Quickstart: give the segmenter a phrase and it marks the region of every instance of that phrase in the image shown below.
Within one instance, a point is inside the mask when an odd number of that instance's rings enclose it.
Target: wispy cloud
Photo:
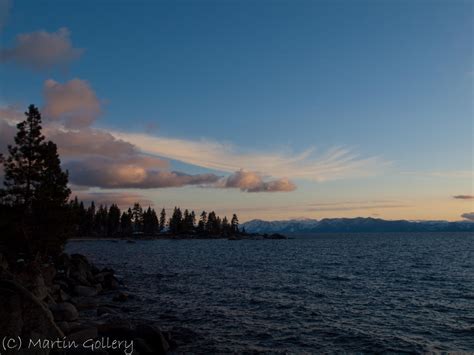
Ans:
[[[320,211],[352,211],[375,210],[373,209],[379,210],[397,208],[407,208],[412,206],[409,203],[397,201],[359,201],[355,202],[346,202],[330,203],[310,204],[306,210],[315,212]]]
[[[467,200],[474,199],[474,195],[456,195],[452,197],[455,199]]]
[[[443,178],[466,179],[473,178],[474,176],[474,171],[472,170],[452,170],[450,171],[431,171],[426,172],[408,171],[402,172],[402,174],[407,175],[422,177],[430,177]]]
[[[334,148],[322,154],[318,154],[314,148],[310,148],[300,153],[296,154],[281,152],[272,153],[250,152],[243,152],[229,144],[206,140],[190,140],[155,136],[144,134],[135,134],[116,131],[109,132],[116,137],[133,144],[144,152],[180,161],[194,165],[225,172],[233,172],[244,169],[273,177],[284,177],[294,179],[303,179],[315,181],[321,181],[337,179],[370,176],[376,174],[389,164],[378,157],[362,157],[349,148],[339,147]]]
[[[12,48],[0,49],[0,62],[11,62],[15,64],[27,67],[39,71],[53,68],[57,66],[64,67],[81,56],[83,49],[73,48],[70,38],[70,31],[66,28],[61,28],[56,32],[50,32],[42,31],[20,34],[16,37],[15,44]]]

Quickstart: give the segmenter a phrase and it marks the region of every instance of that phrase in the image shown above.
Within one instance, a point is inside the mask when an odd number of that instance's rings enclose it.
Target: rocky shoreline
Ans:
[[[129,318],[130,307],[126,305],[135,297],[125,291],[125,286],[115,274],[114,270],[106,268],[99,269],[89,262],[85,256],[78,254],[62,254],[54,262],[44,263],[33,261],[27,263],[20,258],[14,265],[10,265],[0,253],[0,335],[19,337],[25,342],[64,339],[75,342],[79,347],[66,351],[83,353],[88,350],[83,344],[90,339],[102,339],[108,342],[121,341],[125,344],[132,344],[134,354],[150,353],[157,354],[165,354],[177,348],[173,332],[162,331],[158,325],[149,320]],[[93,353],[107,354],[126,353],[125,349],[103,348]],[[35,348],[36,354],[47,354],[52,350]],[[52,353],[57,353],[60,348],[56,347]],[[183,336],[190,337],[189,333]]]

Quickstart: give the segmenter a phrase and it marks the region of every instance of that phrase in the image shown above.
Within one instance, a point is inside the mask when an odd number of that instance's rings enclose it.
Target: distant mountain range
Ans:
[[[464,221],[451,222],[445,221],[419,221],[397,220],[386,220],[374,218],[327,218],[319,220],[313,219],[301,219],[270,221],[255,219],[244,223],[240,226],[245,228],[246,232],[255,233],[338,233],[377,232],[458,232],[465,231],[474,232],[474,222]]]

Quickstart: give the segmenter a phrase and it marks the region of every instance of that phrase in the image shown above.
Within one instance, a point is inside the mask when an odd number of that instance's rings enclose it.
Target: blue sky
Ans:
[[[173,139],[173,144],[208,141],[231,145],[236,154],[282,154],[288,158],[314,147],[315,158],[336,147],[347,148],[360,159],[378,158],[366,168],[366,176],[349,173],[321,180],[270,168],[260,171],[266,178],[290,178],[297,190],[268,193],[249,193],[234,189],[214,189],[198,187],[116,190],[144,195],[157,206],[179,204],[197,208],[236,209],[247,219],[255,217],[268,218],[372,215],[386,218],[459,219],[461,214],[473,210],[472,199],[452,199],[453,194],[473,195],[472,177],[473,163],[473,3],[466,1],[232,1],[13,1],[2,34],[1,47],[13,48],[17,34],[42,30],[51,33],[67,27],[73,48],[84,48],[81,57],[62,68],[52,67],[41,71],[29,69],[10,61],[0,65],[2,105],[36,103],[42,106],[44,81],[50,79],[63,84],[76,77],[87,82],[101,102],[102,113],[93,124],[93,128],[111,132],[136,133]],[[170,168],[192,174],[214,173],[223,177],[231,173],[196,162],[191,158],[182,160],[158,148],[150,150],[133,141],[144,153],[171,159]],[[234,167],[248,170],[244,159]],[[339,209],[327,209],[328,204],[338,204]]]

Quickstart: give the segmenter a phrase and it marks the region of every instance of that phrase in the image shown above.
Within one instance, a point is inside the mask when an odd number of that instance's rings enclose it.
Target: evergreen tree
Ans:
[[[107,234],[110,238],[110,236],[115,236],[118,232],[120,228],[120,226],[121,212],[119,208],[116,204],[112,204],[110,208],[109,207],[107,222]]]
[[[35,189],[40,183],[41,177],[41,173],[44,168],[45,163],[43,155],[44,151],[43,147],[45,138],[41,133],[41,116],[38,110],[34,105],[30,105],[27,112],[24,114],[28,117],[17,125],[18,131],[14,139],[15,145],[8,145],[9,156],[5,160],[2,156],[2,161],[4,168],[4,181],[6,202],[16,206],[22,205],[25,210],[30,210]]]
[[[32,255],[44,255],[60,253],[68,236],[72,233],[73,215],[67,202],[70,194],[67,172],[62,171],[61,164],[56,145],[50,141],[45,142],[45,138],[41,132],[41,116],[38,110],[34,105],[30,105],[26,113],[26,119],[17,125],[18,130],[14,140],[16,144],[8,146],[8,158],[0,157],[4,168],[4,188],[1,193],[2,199],[5,204],[4,211],[9,211],[9,225],[4,225],[10,239],[7,243],[19,252],[26,252]]]
[[[205,229],[206,232],[212,235],[217,233],[217,217],[214,211],[211,211],[208,216],[207,219],[207,221]]]
[[[91,203],[89,207],[88,207],[86,211],[84,220],[82,224],[82,229],[84,234],[81,236],[90,236],[93,234],[94,226],[95,213],[96,213],[94,200],[93,202],[92,200]]]
[[[172,234],[179,234],[182,230],[182,213],[180,209],[181,208],[175,207],[173,213],[172,217],[170,218],[169,225],[169,229]]]
[[[130,208],[129,208],[127,212],[123,212],[120,221],[120,226],[121,232],[125,235],[129,235],[133,232],[132,223],[132,212]]]
[[[100,205],[94,217],[93,230],[94,234],[98,236],[105,236],[107,233],[107,222],[108,216],[107,207],[102,205]]]
[[[239,227],[238,229],[239,223],[238,218],[236,214],[233,214],[233,216],[231,220],[231,231],[234,233],[238,233],[239,231]]]
[[[226,216],[225,216],[222,221],[222,232],[225,236],[226,235],[229,233],[230,229],[230,225]]]
[[[139,203],[135,203],[132,209],[132,215],[133,229],[135,232],[139,232],[143,231],[143,212],[142,208]]]
[[[196,219],[196,215],[194,211],[192,211],[189,218],[189,226],[191,230],[195,230]]]
[[[200,214],[200,219],[198,223],[197,231],[200,233],[204,233],[206,231],[207,221],[207,215],[206,211],[202,211],[201,216]]]
[[[156,214],[154,210],[149,206],[147,210],[143,213],[143,232],[148,235],[152,235],[155,234],[158,229],[159,225],[158,219]]]
[[[160,215],[159,224],[159,232],[161,232],[165,229],[166,225],[166,212],[164,208],[161,211]]]
[[[151,209],[150,218],[150,222],[151,234],[155,234],[158,232],[159,228],[159,222],[158,217],[154,209]]]
[[[194,230],[195,218],[195,214],[193,210],[190,214],[187,208],[184,213],[183,222],[183,229],[182,227],[183,232],[188,233],[193,232]]]

